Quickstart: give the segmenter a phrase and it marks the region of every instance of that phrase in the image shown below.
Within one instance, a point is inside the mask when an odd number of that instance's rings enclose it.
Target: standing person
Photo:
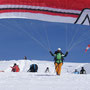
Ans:
[[[86,74],[86,69],[85,71],[84,67],[81,67],[80,74]]]
[[[27,58],[28,57],[24,56],[24,60],[27,60]]]
[[[19,72],[20,71],[19,67],[15,62],[13,67],[10,68],[12,68],[12,72]]]
[[[64,57],[66,57],[68,53],[67,51],[65,55],[64,55],[61,50],[61,48],[58,48],[57,52],[56,50],[54,54],[50,51],[49,51],[52,56],[54,56],[55,64],[55,68],[57,76],[58,74],[59,76],[61,72],[61,68],[63,64]]]

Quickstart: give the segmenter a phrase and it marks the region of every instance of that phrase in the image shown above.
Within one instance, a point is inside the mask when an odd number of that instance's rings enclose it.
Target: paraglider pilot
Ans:
[[[54,54],[50,51],[49,51],[52,56],[54,56],[55,64],[54,62],[55,66],[56,74],[59,75],[60,75],[61,71],[61,68],[63,64],[64,56],[65,58],[68,54],[68,50],[65,54],[65,55],[62,53],[61,48],[58,48],[57,52],[56,50]]]

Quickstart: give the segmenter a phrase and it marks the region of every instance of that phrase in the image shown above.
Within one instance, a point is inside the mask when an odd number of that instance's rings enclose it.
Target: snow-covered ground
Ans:
[[[62,67],[62,71],[60,76],[58,76],[55,74],[54,63],[50,61],[46,61],[32,60],[12,60],[10,61],[0,61],[0,71],[6,71],[4,72],[0,72],[0,90],[90,90],[90,86],[89,88],[90,82],[90,64],[88,63],[64,63]],[[85,75],[75,74],[71,73],[76,69],[81,70],[79,69],[83,66],[84,66],[87,72],[87,74]],[[33,63],[38,65],[38,72],[36,73],[32,73],[26,71],[28,70],[30,65],[33,64]],[[14,63],[17,63],[18,64],[20,68],[20,72],[16,73],[15,72],[11,72],[11,70],[10,66],[13,66]],[[49,73],[45,73],[46,66],[47,67],[49,67],[50,71]]]

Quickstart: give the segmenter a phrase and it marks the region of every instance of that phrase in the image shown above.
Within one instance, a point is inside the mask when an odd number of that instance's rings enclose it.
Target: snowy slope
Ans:
[[[0,75],[0,90],[90,90],[90,86],[89,88],[90,82],[90,74],[84,75],[76,75],[72,73],[76,68],[79,70],[81,66],[85,66],[85,67],[90,65],[90,64],[86,63],[64,63],[62,67],[62,74],[60,76],[56,76],[55,73],[54,65],[53,62],[48,61],[26,60],[21,60],[15,61],[17,60],[13,60],[11,61],[0,61],[0,70],[4,70],[6,72],[1,72]],[[27,74],[28,67],[29,69],[30,64],[33,64],[31,63],[38,64],[38,65],[39,68],[37,73],[30,73],[28,72]],[[11,72],[11,70],[10,66],[13,66],[13,63],[17,63],[18,64],[20,68],[20,72],[18,73]],[[50,73],[45,73],[46,66],[47,67],[49,67],[50,71]],[[89,70],[89,68],[86,69]]]

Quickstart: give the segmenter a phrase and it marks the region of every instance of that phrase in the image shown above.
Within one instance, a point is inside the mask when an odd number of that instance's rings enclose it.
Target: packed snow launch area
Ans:
[[[66,90],[90,90],[90,86],[89,88],[90,82],[90,74],[89,67],[90,69],[90,64],[86,63],[67,63],[65,62],[62,67],[62,71],[60,76],[57,76],[55,72],[54,63],[52,61],[48,61],[32,60],[13,60],[9,61],[0,61],[0,70],[4,70],[6,72],[0,72],[0,89],[3,90],[36,90],[36,89],[40,90],[44,89],[42,90],[59,90],[57,89]],[[31,64],[37,64],[38,66],[38,72],[34,73],[30,72],[27,72],[27,71],[29,68]],[[75,74],[72,72],[76,69],[80,70],[83,65],[87,72],[87,74]],[[17,63],[18,67],[19,65],[20,71],[21,72],[11,72],[11,65],[12,67],[14,63]],[[45,70],[48,66],[49,68],[49,72],[45,73]]]

